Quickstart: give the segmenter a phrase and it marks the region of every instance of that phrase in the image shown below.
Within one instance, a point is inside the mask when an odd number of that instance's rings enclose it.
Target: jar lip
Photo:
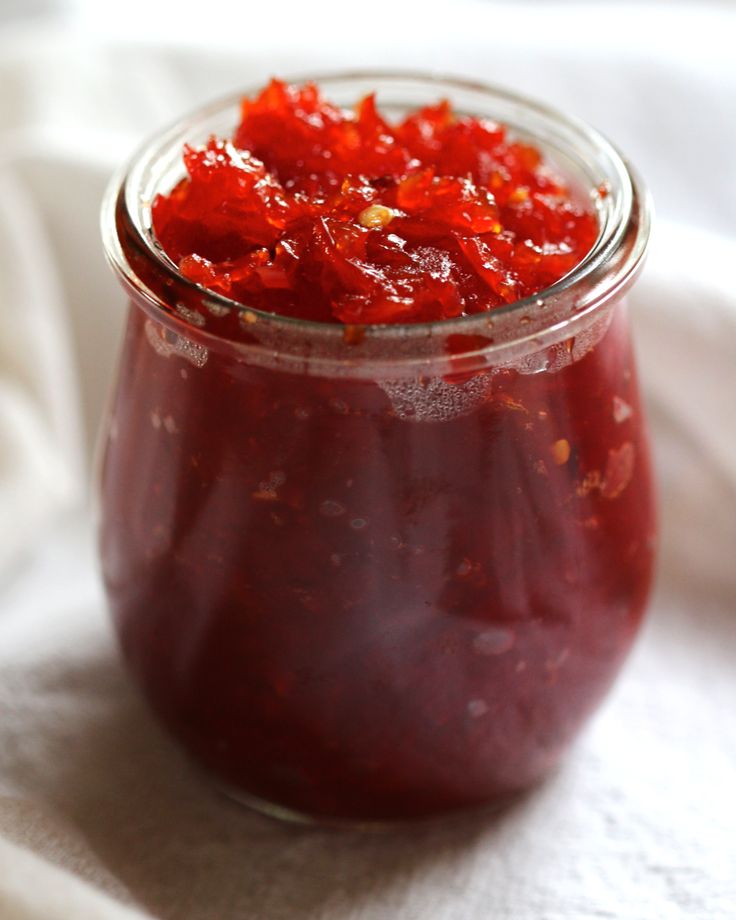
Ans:
[[[330,83],[355,84],[357,95],[376,85],[419,85],[438,90],[437,99],[453,91],[472,94],[514,109],[522,116],[538,119],[547,129],[558,128],[557,144],[568,141],[571,151],[575,142],[584,149],[576,152],[581,170],[595,156],[605,168],[606,197],[595,199],[600,225],[599,238],[585,257],[565,277],[533,295],[482,313],[428,322],[359,325],[371,340],[418,339],[487,333],[488,328],[545,309],[539,321],[519,327],[511,337],[516,345],[588,314],[630,286],[643,264],[651,227],[652,202],[640,178],[612,143],[585,121],[532,98],[496,85],[435,73],[375,70],[318,73],[289,78],[292,83],[314,82],[329,91]],[[243,97],[257,92],[259,87],[248,87],[218,98],[186,114],[149,139],[111,179],[103,200],[101,217],[104,252],[112,267],[136,292],[158,307],[165,306],[136,273],[121,244],[119,220],[124,220],[126,233],[138,252],[150,258],[159,272],[180,289],[193,292],[217,309],[245,312],[283,333],[324,340],[343,340],[345,327],[343,323],[318,321],[267,312],[210,290],[184,277],[156,240],[151,227],[151,205],[163,172],[156,167],[166,152],[179,156],[188,135],[197,125],[238,106]],[[541,141],[536,131],[520,129],[533,141]],[[504,118],[497,118],[518,135],[517,127]],[[468,111],[472,114],[494,118],[492,113]]]

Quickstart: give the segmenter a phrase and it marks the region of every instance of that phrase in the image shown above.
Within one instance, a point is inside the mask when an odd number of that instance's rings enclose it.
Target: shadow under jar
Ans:
[[[132,300],[118,379],[103,437],[100,546],[107,594],[126,662],[159,717],[199,762],[242,799],[275,815],[341,822],[386,822],[500,803],[549,773],[607,691],[638,630],[650,583],[655,529],[649,457],[623,296],[641,266],[649,230],[649,201],[620,155],[593,129],[496,88],[426,78],[369,74],[319,80],[336,102],[349,104],[371,89],[389,113],[448,97],[458,111],[492,117],[532,143],[581,190],[603,189],[595,202],[601,231],[593,250],[571,274],[536,297],[480,315],[428,324],[350,328],[276,316],[233,303],[187,282],[156,245],[151,230],[150,201],[181,178],[181,148],[230,131],[238,119],[236,97],[200,111],[152,141],[110,189],[102,216],[107,255]]]

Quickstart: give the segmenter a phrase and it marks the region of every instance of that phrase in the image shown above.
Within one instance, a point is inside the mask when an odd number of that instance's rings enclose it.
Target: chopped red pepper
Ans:
[[[243,99],[240,124],[232,141],[213,138],[201,149],[184,148],[187,175],[169,195],[158,195],[153,206],[154,228],[162,245],[186,277],[218,293],[260,309],[317,320],[352,324],[430,321],[483,312],[541,291],[569,272],[588,252],[597,237],[596,215],[574,203],[565,184],[549,170],[537,148],[512,140],[504,127],[485,119],[456,116],[447,100],[412,113],[394,125],[379,114],[373,94],[363,99],[353,111],[346,111],[325,100],[315,85],[290,86],[274,79],[255,99]]]

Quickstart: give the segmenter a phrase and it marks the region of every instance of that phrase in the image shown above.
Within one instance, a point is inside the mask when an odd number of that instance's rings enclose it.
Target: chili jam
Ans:
[[[106,588],[126,660],[161,719],[196,758],[240,794],[308,816],[355,821],[405,819],[501,801],[548,774],[608,689],[637,631],[651,580],[654,526],[649,461],[625,311],[619,300],[601,308],[579,333],[494,365],[462,362],[468,336],[448,337],[448,352],[459,357],[455,372],[431,359],[417,376],[399,374],[390,355],[375,374],[323,371],[275,358],[250,359],[247,348],[263,322],[258,310],[345,326],[345,341],[359,354],[372,332],[361,323],[408,323],[487,313],[548,286],[574,268],[596,242],[598,223],[530,144],[512,139],[500,124],[457,115],[443,102],[389,124],[369,95],[350,114],[325,101],[314,86],[290,87],[274,81],[256,98],[242,103],[242,121],[232,138],[184,150],[187,176],[153,203],[153,231],[183,277],[244,304],[232,310],[196,291],[160,316],[133,300],[110,420],[101,479],[101,547]]]
[[[352,324],[434,321],[491,310],[543,290],[569,272],[590,249],[599,231],[593,212],[574,203],[565,184],[545,164],[534,146],[509,139],[504,127],[486,119],[456,116],[448,102],[422,108],[393,126],[380,115],[370,94],[350,113],[327,102],[313,84],[295,88],[274,80],[255,100],[243,100],[241,122],[232,140],[212,138],[205,147],[184,150],[187,177],[168,195],[158,195],[153,208],[154,229],[163,247],[187,278],[252,307],[314,320]]]

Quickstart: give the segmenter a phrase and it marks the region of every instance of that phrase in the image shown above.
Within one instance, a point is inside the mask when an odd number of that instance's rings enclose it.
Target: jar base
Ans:
[[[382,833],[455,822],[473,818],[483,820],[495,817],[511,809],[534,792],[538,785],[511,793],[493,802],[446,811],[431,815],[400,819],[344,819],[310,814],[286,807],[223,783],[218,783],[217,788],[225,797],[251,811],[281,823],[308,828],[367,833]]]

